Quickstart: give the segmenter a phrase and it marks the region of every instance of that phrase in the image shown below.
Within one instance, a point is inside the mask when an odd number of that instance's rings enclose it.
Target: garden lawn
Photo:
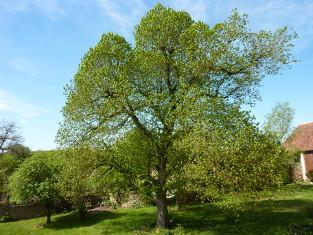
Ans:
[[[81,220],[73,213],[52,216],[52,224],[47,227],[41,226],[45,222],[45,218],[40,218],[4,223],[0,223],[0,235],[27,235],[32,234],[36,235],[51,234],[59,235],[82,234],[100,235],[109,234],[206,234],[215,235],[230,234],[247,235],[266,234],[271,235],[278,234],[313,234],[313,230],[311,226],[313,223],[313,185],[289,185],[279,192],[273,197],[259,199],[251,205],[244,204],[239,210],[237,206],[229,208],[232,204],[240,203],[240,200],[231,200],[225,205],[223,210],[219,205],[224,204],[220,202],[201,204],[189,206],[184,211],[177,211],[175,207],[170,208],[171,219],[173,219],[173,229],[165,231],[159,231],[154,228],[155,214],[155,210],[152,206],[138,209],[120,209],[89,214],[85,220]],[[308,232],[304,233],[305,230],[312,230],[312,233]],[[299,232],[288,233],[292,230]]]

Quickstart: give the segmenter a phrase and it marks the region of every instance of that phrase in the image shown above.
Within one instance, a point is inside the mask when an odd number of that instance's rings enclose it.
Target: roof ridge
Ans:
[[[298,125],[297,127],[293,132],[287,139],[284,144],[285,146],[286,147],[290,149],[294,148],[303,151],[313,150],[313,122],[308,122]]]
[[[311,122],[305,122],[298,125],[299,126],[304,125],[313,124],[313,121],[309,121]]]

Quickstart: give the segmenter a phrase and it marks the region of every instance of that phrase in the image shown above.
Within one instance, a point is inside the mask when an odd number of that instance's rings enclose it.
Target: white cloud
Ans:
[[[211,25],[228,17],[232,9],[236,8],[242,13],[247,13],[251,22],[252,28],[257,29],[268,29],[272,30],[286,25],[293,28],[299,34],[300,39],[297,45],[301,48],[306,48],[313,40],[313,1],[277,0],[268,1],[266,0],[209,0],[160,0],[160,2],[166,6],[189,12],[195,20],[203,20]],[[37,9],[50,18],[53,19],[61,15],[76,14],[80,14],[84,15],[84,9],[88,6],[96,6],[100,8],[109,22],[113,24],[118,32],[123,34],[127,37],[131,37],[134,27],[151,6],[159,1],[137,0],[92,0],[88,1],[78,0],[0,0],[0,12],[25,11],[31,9]]]
[[[21,72],[31,76],[34,77],[38,75],[38,69],[35,65],[35,64],[30,61],[25,59],[21,57],[16,57],[18,58],[14,58],[8,61],[8,65],[14,69]]]
[[[232,0],[225,1],[217,0],[208,1],[202,0],[173,0],[169,2],[170,6],[177,9],[185,10],[191,14],[194,19],[204,21],[211,25],[219,21],[225,20],[233,9],[237,8],[240,13],[248,13],[250,22],[253,29],[261,29],[274,30],[281,27],[286,26],[296,31],[299,35],[299,39],[296,45],[296,49],[299,50],[303,49],[313,42],[313,1],[300,1],[286,0],[264,1]]]
[[[242,11],[246,10],[250,17],[252,24],[258,28],[264,28],[272,30],[283,26],[287,26],[292,29],[296,31],[299,35],[299,39],[296,45],[296,49],[298,50],[306,48],[313,40],[312,38],[313,34],[313,1],[297,1],[299,2],[288,0],[278,0],[276,1],[268,1],[258,5],[257,6],[249,5],[242,7]]]
[[[5,0],[0,0],[0,12],[18,12],[25,11],[31,9],[35,9],[40,11],[46,15],[51,19],[54,19],[56,16],[65,14],[65,9],[60,6],[62,6],[61,1],[57,0],[9,0],[11,1]]]
[[[0,90],[0,114],[12,114],[16,116],[18,120],[23,120],[24,123],[30,119],[34,118],[38,116],[42,113],[43,109],[35,105],[28,103],[22,99],[6,91],[2,90]]]
[[[133,30],[134,26],[139,22],[140,17],[144,15],[148,9],[148,7],[143,0],[131,0],[127,1],[119,0],[114,1],[110,0],[98,0],[98,4],[103,11],[105,15],[109,17],[112,22],[127,36],[129,36]]]
[[[1,103],[1,99],[0,101],[0,110],[6,111],[10,111],[10,106],[4,102]],[[1,97],[1,93],[0,95]]]
[[[272,1],[259,0],[255,1],[243,0],[209,0],[177,0],[165,1],[160,0],[163,5],[189,12],[195,20],[201,20],[211,25],[225,20],[233,9],[237,8],[240,13],[248,13],[252,29],[263,29],[274,30],[280,27],[287,26],[298,32],[300,40],[297,43],[298,50],[306,48],[313,40],[313,1],[276,0]],[[131,0],[127,1],[117,0],[97,0],[101,8],[110,21],[117,26],[117,30],[126,35],[130,36],[135,25],[151,6],[151,1],[148,7],[148,1],[138,0]],[[154,5],[158,1],[153,1]]]
[[[197,0],[174,0],[170,2],[170,6],[176,9],[186,11],[191,14],[194,20],[198,20],[207,21],[210,14],[213,14],[210,12],[210,8],[215,8],[213,7],[217,4],[213,1]]]

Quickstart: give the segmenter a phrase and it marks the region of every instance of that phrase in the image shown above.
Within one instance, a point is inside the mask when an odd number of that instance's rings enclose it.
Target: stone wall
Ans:
[[[301,163],[295,163],[292,169],[292,177],[293,181],[297,182],[298,181],[303,181],[303,177]]]
[[[40,217],[45,215],[43,207],[39,204],[29,205],[15,205],[9,204],[5,203],[7,204],[0,204],[0,216],[10,216],[11,218],[18,219],[27,219],[36,217]]]

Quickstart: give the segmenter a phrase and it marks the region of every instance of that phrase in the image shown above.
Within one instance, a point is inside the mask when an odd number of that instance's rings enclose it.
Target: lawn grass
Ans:
[[[275,196],[267,199],[258,200],[251,205],[242,207],[237,213],[233,213],[233,208],[223,209],[218,206],[219,202],[207,204],[199,204],[188,206],[184,211],[177,211],[175,207],[170,208],[171,219],[174,221],[172,230],[164,231],[159,231],[154,228],[155,214],[155,208],[149,207],[134,209],[120,209],[91,214],[84,220],[80,220],[74,213],[56,215],[52,217],[52,224],[47,227],[39,226],[45,222],[45,218],[40,218],[4,223],[0,224],[0,235],[24,235],[32,234],[36,235],[63,234],[61,235],[84,234],[100,235],[109,234],[197,234],[220,235],[228,234],[237,235],[266,234],[270,235],[281,234],[289,234],[289,229],[296,226],[298,231],[303,229],[313,223],[313,185],[298,185],[296,186],[287,186]],[[313,234],[313,233],[292,233],[293,235],[308,234]]]

